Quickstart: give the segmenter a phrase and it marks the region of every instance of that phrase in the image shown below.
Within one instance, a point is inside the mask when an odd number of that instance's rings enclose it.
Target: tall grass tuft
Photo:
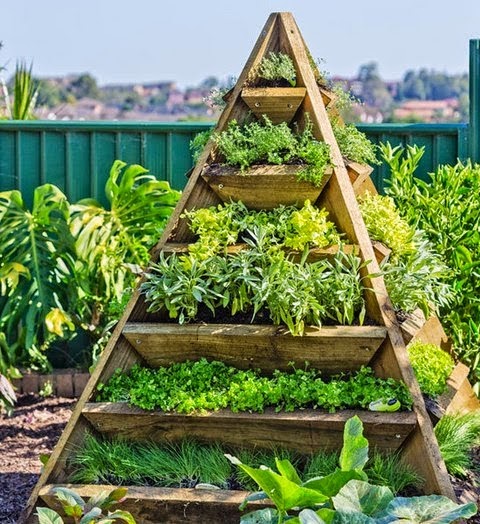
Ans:
[[[465,414],[460,414],[444,415],[440,420],[435,427],[435,433],[441,453],[449,473],[458,477],[465,477],[472,466],[471,455],[471,451],[474,446],[480,444],[480,410]]]

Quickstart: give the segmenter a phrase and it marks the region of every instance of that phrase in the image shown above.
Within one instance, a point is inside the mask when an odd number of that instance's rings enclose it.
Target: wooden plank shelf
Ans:
[[[434,399],[428,399],[427,404],[427,408],[434,421],[438,420],[445,414],[456,414],[454,413],[464,414],[480,409],[480,401],[476,395],[468,379],[470,369],[462,363],[458,363],[453,370],[447,381],[446,391]]]
[[[117,508],[130,512],[139,524],[157,524],[162,523],[177,524],[181,523],[198,524],[213,523],[238,524],[242,512],[238,509],[248,492],[244,491],[170,488],[128,486],[127,496]],[[87,499],[98,494],[102,491],[110,492],[115,487],[110,485],[103,485],[47,484],[39,491],[39,496],[46,505],[63,515],[62,508],[54,496],[53,491],[55,487],[64,487],[75,490],[78,495]],[[256,501],[249,504],[247,511],[252,511],[270,505],[264,501]]]
[[[282,370],[291,369],[290,362],[295,362],[302,365],[307,361],[311,367],[321,369],[326,375],[345,371],[355,371],[368,364],[386,337],[386,328],[382,326],[327,326],[320,328],[307,327],[304,336],[292,336],[284,326],[241,324],[189,324],[183,325],[168,323],[126,323],[122,333],[136,350],[151,367],[159,367],[186,360],[197,360],[202,357],[219,360],[242,369],[259,368],[268,373],[278,369]]]
[[[114,436],[131,440],[175,441],[187,437],[211,442],[218,441],[234,446],[283,447],[305,453],[311,453],[321,449],[330,450],[337,450],[341,448],[345,422],[354,415],[359,415],[364,425],[364,432],[372,449],[397,450],[416,425],[416,415],[412,412],[381,413],[358,410],[346,410],[333,413],[310,409],[276,413],[270,408],[263,413],[234,413],[228,410],[189,415],[156,411],[148,411],[122,403],[98,402],[100,403],[86,403],[82,413],[97,431],[109,437]]]
[[[319,185],[315,185],[310,182],[298,178],[298,173],[305,169],[305,165],[253,165],[243,172],[240,168],[222,164],[211,164],[204,168],[201,176],[208,183],[210,187],[223,202],[240,201],[244,203],[247,208],[258,210],[270,210],[282,205],[290,205],[302,207],[307,199],[314,203],[317,199],[330,178],[332,174],[332,168],[327,168]]]
[[[331,259],[338,253],[340,248],[339,245],[333,245],[322,248],[311,248],[307,257],[307,262],[313,262],[324,259]],[[168,242],[161,251],[168,256],[174,254],[179,255],[188,253],[190,243],[178,243]],[[241,251],[248,249],[249,245],[245,243],[238,243],[233,245],[228,246],[226,250],[226,254],[236,254]],[[342,247],[343,252],[347,254],[354,254],[358,255],[359,250],[357,245],[349,244],[344,244]],[[302,252],[289,249],[285,249],[287,255],[296,261],[300,260],[303,254]]]

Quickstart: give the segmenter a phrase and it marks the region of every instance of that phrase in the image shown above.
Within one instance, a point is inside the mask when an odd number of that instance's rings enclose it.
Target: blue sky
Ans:
[[[39,76],[60,75],[87,71],[94,75],[100,84],[164,80],[176,80],[181,86],[193,85],[210,75],[226,77],[240,72],[270,11],[292,11],[314,57],[326,59],[325,69],[333,74],[354,75],[359,65],[373,60],[377,62],[383,79],[398,79],[406,69],[424,67],[454,73],[467,72],[469,38],[480,38],[480,0],[404,0],[397,2],[382,0],[339,0],[335,1],[309,0],[202,0],[85,0],[73,2],[67,0],[19,1],[10,3],[0,18],[0,39],[5,44],[0,53],[0,64],[7,64],[7,75],[13,71],[16,58],[33,61],[33,73]]]

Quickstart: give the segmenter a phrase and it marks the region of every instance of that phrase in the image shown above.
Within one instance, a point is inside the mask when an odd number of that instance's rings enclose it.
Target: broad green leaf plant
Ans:
[[[0,373],[7,376],[19,365],[48,367],[44,352],[55,338],[70,339],[80,328],[92,334],[93,340],[108,336],[109,329],[118,319],[141,267],[147,263],[150,249],[158,239],[165,223],[179,197],[179,192],[170,189],[167,182],[158,181],[142,167],[115,161],[105,188],[111,209],[105,209],[94,200],[85,200],[71,206],[62,192],[55,185],[45,184],[35,189],[32,210],[28,209],[19,190],[0,192],[0,332],[4,338],[0,343]]]
[[[436,495],[413,497],[395,497],[388,487],[369,484],[364,469],[368,459],[368,442],[363,436],[363,426],[361,420],[356,416],[346,422],[344,432],[344,445],[340,457],[339,468],[332,474],[302,482],[292,464],[287,460],[276,460],[277,473],[268,467],[253,468],[240,462],[236,457],[225,455],[234,463],[255,480],[262,491],[247,496],[240,509],[244,509],[251,500],[270,499],[276,507],[254,511],[241,517],[241,524],[281,524],[287,521],[292,524],[384,524],[406,522],[413,524],[448,524],[462,518],[469,518],[477,513],[476,503],[457,504],[445,497]]]
[[[71,231],[74,238],[77,257],[75,271],[80,284],[83,306],[80,311],[82,319],[88,319],[88,330],[101,331],[107,322],[117,318],[116,310],[110,314],[112,301],[122,305],[130,295],[129,291],[134,285],[136,277],[149,260],[149,250],[158,240],[165,224],[179,198],[179,192],[172,190],[167,182],[158,180],[140,165],[130,165],[118,160],[113,163],[105,188],[106,196],[109,202],[109,210],[93,199],[81,200],[70,208]]]
[[[13,359],[12,365],[23,360],[43,360],[41,350],[47,347],[55,332],[73,329],[70,311],[75,310],[77,299],[76,287],[72,283],[75,279],[75,246],[68,226],[69,208],[65,195],[56,187],[50,184],[46,184],[35,189],[32,210],[27,209],[20,192],[16,190],[0,193],[0,329],[5,335],[7,344],[16,346],[17,352]]]
[[[127,492],[127,488],[116,488],[110,492],[102,491],[97,494],[86,501],[74,491],[68,488],[58,487],[53,489],[54,496],[59,502],[62,507],[63,513],[69,518],[68,522],[72,521],[76,524],[112,524],[118,522],[122,522],[128,524],[137,524],[130,512],[116,509],[109,511],[112,507],[122,502]],[[39,507],[37,511],[38,520],[39,524],[65,524],[63,518],[54,510],[49,508]]]

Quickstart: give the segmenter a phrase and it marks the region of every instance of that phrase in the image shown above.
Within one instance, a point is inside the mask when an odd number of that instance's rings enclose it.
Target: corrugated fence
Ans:
[[[87,197],[93,197],[105,203],[104,186],[114,159],[141,164],[160,179],[166,180],[177,189],[182,189],[186,182],[185,173],[191,168],[192,162],[188,144],[194,135],[211,127],[209,123],[92,122],[48,121],[0,121],[0,190],[21,189],[28,206],[32,203],[33,190],[39,185],[48,182],[54,184],[64,191],[71,202]],[[464,159],[468,156],[468,124],[382,124],[357,126],[375,143],[388,141],[393,144],[416,144],[425,146],[426,151],[417,175],[427,180],[427,173],[435,169],[438,164],[455,163],[457,158]],[[374,170],[373,179],[379,190],[383,189],[383,180],[388,174],[385,166],[379,166]]]

